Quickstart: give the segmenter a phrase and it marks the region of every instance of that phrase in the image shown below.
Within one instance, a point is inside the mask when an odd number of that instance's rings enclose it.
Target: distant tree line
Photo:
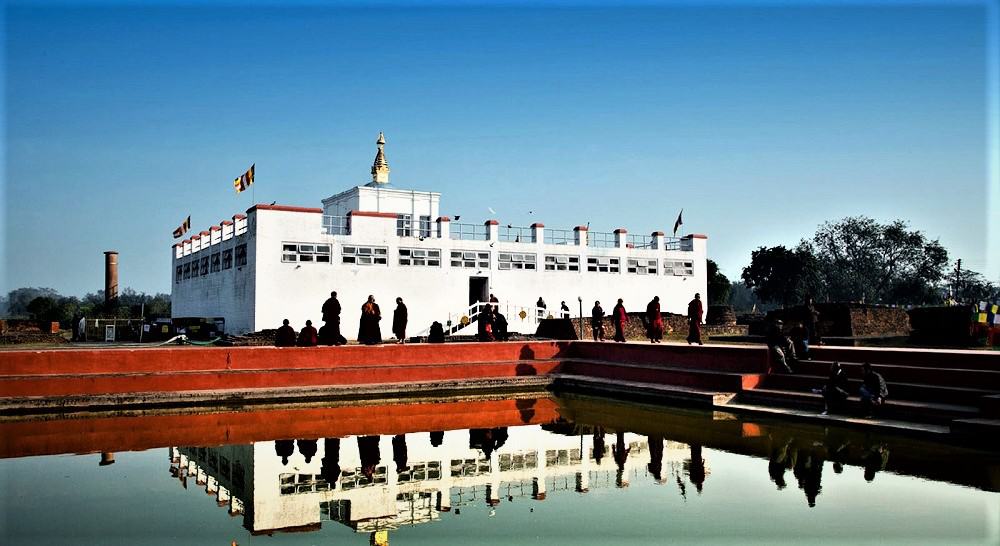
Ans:
[[[0,315],[15,318],[28,318],[34,320],[59,322],[66,328],[72,320],[84,316],[90,318],[139,318],[144,309],[145,316],[150,318],[169,317],[171,313],[170,295],[161,293],[149,295],[126,287],[113,302],[105,303],[103,290],[78,298],[74,296],[63,296],[51,288],[23,287],[11,291],[4,297],[0,297]]]
[[[793,249],[783,246],[761,247],[751,253],[751,263],[742,270],[741,283],[733,283],[725,293],[731,304],[742,310],[756,303],[786,306],[798,304],[811,294],[817,301],[853,301],[871,303],[908,305],[932,305],[944,303],[949,298],[959,302],[971,302],[1000,299],[1000,287],[974,271],[951,269],[947,250],[936,240],[929,240],[919,231],[910,229],[906,222],[897,220],[884,224],[860,215],[822,224],[811,239],[803,239]],[[713,286],[713,263],[708,267],[709,285]],[[710,287],[710,302],[716,299]]]

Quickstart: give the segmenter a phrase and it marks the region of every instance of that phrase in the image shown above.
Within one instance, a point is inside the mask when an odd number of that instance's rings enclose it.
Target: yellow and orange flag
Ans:
[[[244,173],[241,176],[234,179],[234,187],[237,194],[239,194],[253,184],[254,178],[255,164],[252,164],[250,168]]]

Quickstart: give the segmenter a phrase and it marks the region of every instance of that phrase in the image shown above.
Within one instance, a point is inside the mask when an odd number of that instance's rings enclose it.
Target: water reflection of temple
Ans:
[[[377,532],[439,519],[441,513],[480,502],[495,508],[504,501],[526,499],[543,502],[549,494],[567,492],[585,493],[595,488],[624,487],[637,476],[659,483],[680,479],[699,489],[706,473],[703,463],[690,473],[691,450],[685,445],[630,433],[618,433],[599,429],[557,434],[534,425],[385,436],[356,436],[311,440],[283,440],[219,447],[171,447],[171,472],[183,481],[193,479],[234,515],[243,514],[245,527],[254,533],[318,529],[324,520],[337,521],[359,532]]]

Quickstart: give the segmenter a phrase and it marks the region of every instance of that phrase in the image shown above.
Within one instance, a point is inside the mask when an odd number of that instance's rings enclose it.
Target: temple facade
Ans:
[[[494,218],[483,223],[464,223],[440,214],[440,193],[391,187],[382,133],[369,182],[323,199],[321,208],[259,204],[172,246],[172,312],[174,317],[223,317],[227,333],[237,334],[278,327],[286,317],[297,330],[309,319],[319,328],[322,302],[335,290],[343,307],[341,330],[348,339],[356,336],[361,306],[371,294],[382,309],[382,337],[388,340],[396,296],[404,299],[409,311],[408,335],[424,335],[434,320],[466,334],[457,328],[477,314],[477,304],[495,294],[513,332],[534,333],[540,317],[559,316],[560,302],[566,301],[572,317],[588,316],[596,300],[609,315],[619,297],[629,311],[642,311],[653,296],[659,296],[663,312],[683,313],[695,293],[706,294],[706,235],[695,234],[669,238],[660,230],[647,235],[630,234],[625,227],[604,234],[580,225],[569,229],[551,229],[540,223],[518,227]],[[539,297],[546,302],[547,310],[535,307]]]

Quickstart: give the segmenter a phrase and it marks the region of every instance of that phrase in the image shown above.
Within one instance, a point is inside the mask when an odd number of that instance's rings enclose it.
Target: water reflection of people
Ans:
[[[276,455],[280,457],[283,465],[288,465],[288,459],[294,452],[295,447],[294,440],[275,440],[275,449]]]
[[[297,441],[298,451],[302,454],[307,464],[311,461],[312,457],[317,453],[317,439],[301,439]]]
[[[657,482],[662,482],[662,472],[663,442],[664,440],[662,436],[648,436],[648,447],[650,455],[650,461],[647,466],[647,469]]]
[[[335,488],[341,474],[341,468],[339,463],[340,457],[340,438],[326,438],[324,441],[324,455],[321,461],[321,475],[331,486],[331,488]]]
[[[501,427],[490,429],[469,429],[470,439],[470,449],[481,449],[487,459],[491,458],[492,453],[504,445],[508,438],[508,431],[507,427]]]
[[[380,461],[379,436],[359,436],[357,439],[361,465],[361,471],[364,476],[370,480],[372,479],[376,468]]]
[[[536,403],[536,399],[515,399],[515,404],[520,414],[521,421],[526,424],[530,423],[534,417],[535,411],[533,408]]]
[[[868,482],[872,482],[877,472],[885,470],[889,456],[889,449],[883,443],[869,447],[862,456],[862,460],[864,467],[864,479]]]
[[[433,431],[429,433],[430,435],[430,442],[432,447],[440,447],[443,443],[444,431]]]
[[[593,441],[593,456],[595,461],[598,466],[606,453],[605,433],[602,427],[598,426],[594,428]]]
[[[690,457],[687,462],[688,476],[691,483],[695,485],[696,490],[700,495],[703,489],[703,485],[706,477],[705,462],[702,456],[702,446],[697,444],[691,444],[689,447],[690,453]]]
[[[824,464],[824,460],[820,457],[818,453],[810,449],[806,449],[801,451],[798,455],[796,463],[793,469],[793,473],[797,480],[799,488],[804,491],[807,501],[809,507],[815,507],[817,497],[820,493],[822,489],[822,472]]]
[[[786,470],[794,465],[793,461],[795,452],[792,448],[793,438],[789,438],[786,442],[777,444],[772,450],[769,462],[768,469],[771,480],[776,484],[778,490],[784,489],[787,485],[784,476]]]
[[[618,488],[628,487],[629,483],[625,475],[625,471],[624,467],[631,449],[625,443],[624,436],[624,432],[620,431],[616,433],[616,439],[615,443],[612,447],[612,454],[617,466],[616,485]]]
[[[408,455],[405,434],[392,436],[393,459],[396,465],[396,473],[403,472],[406,468]]]

